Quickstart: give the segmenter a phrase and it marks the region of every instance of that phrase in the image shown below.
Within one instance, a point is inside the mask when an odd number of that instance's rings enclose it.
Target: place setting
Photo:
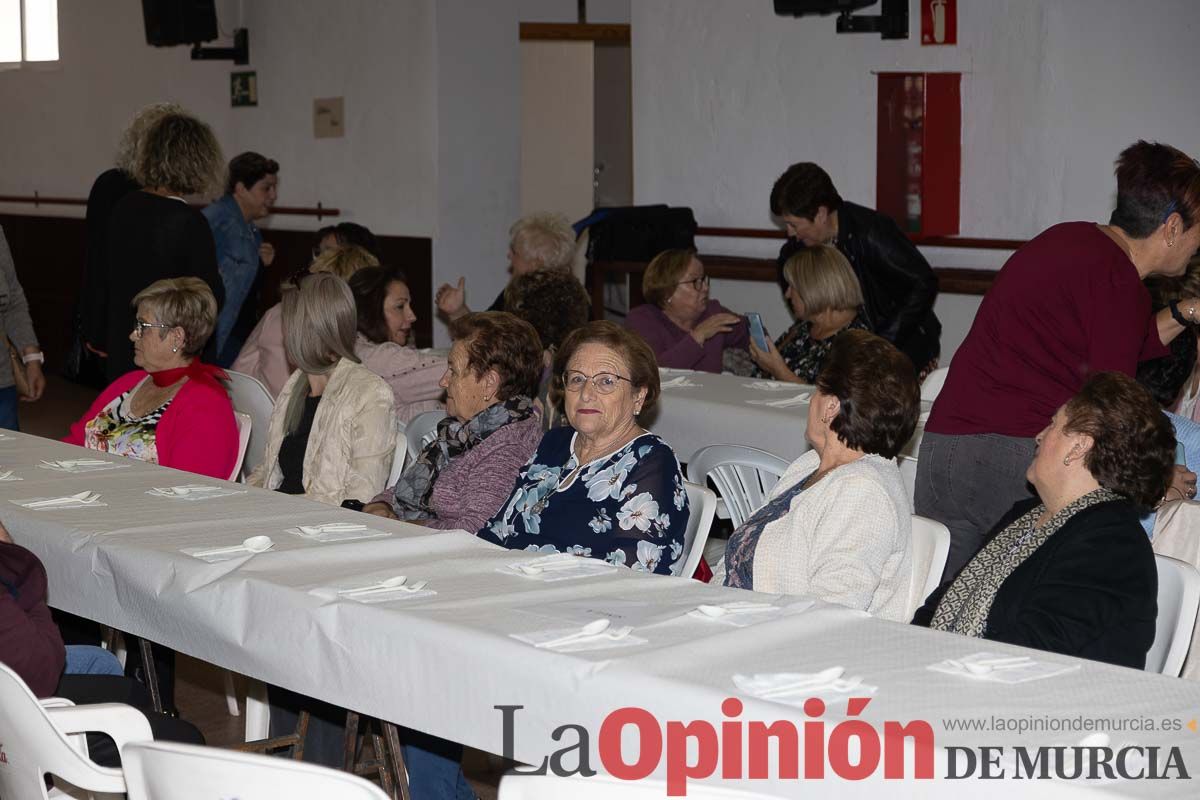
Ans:
[[[348,522],[331,522],[315,525],[302,525],[285,529],[285,532],[312,541],[324,543],[341,542],[361,539],[385,537],[392,536],[390,532],[372,528],[364,524]]]
[[[71,495],[55,497],[36,497],[23,500],[10,500],[14,504],[30,510],[56,510],[86,507],[98,507],[107,506],[107,503],[101,502],[101,495],[93,491],[82,491]]]
[[[1058,676],[1082,669],[1079,663],[1069,664],[1060,662],[1038,660],[1028,656],[1008,656],[992,652],[979,652],[957,659],[947,659],[928,666],[928,670],[950,675],[965,677],[972,680],[1010,684],[1024,683]]]
[[[567,553],[556,553],[526,561],[512,563],[495,569],[499,573],[542,582],[554,582],[612,574],[617,567],[603,560],[577,556]]]
[[[193,501],[205,500],[248,493],[243,489],[235,489],[230,487],[210,486],[199,484],[187,484],[178,486],[158,487],[149,490],[144,493],[154,497],[176,500]]]
[[[745,404],[758,405],[774,408],[792,408],[808,404],[811,399],[812,391],[805,391],[790,397],[772,399],[754,398],[745,400]]]
[[[182,548],[180,552],[209,563],[215,563],[249,557],[258,554],[264,553],[274,549],[274,541],[267,535],[257,535],[246,538],[238,545],[211,547],[192,547]]]
[[[14,470],[10,469],[4,469],[0,468],[0,482],[19,481],[23,481],[23,478],[14,474]]]
[[[791,672],[736,674],[732,676],[732,683],[742,694],[771,702],[800,707],[810,698],[818,698],[824,701],[828,709],[834,712],[838,710],[836,704],[841,701],[859,697],[873,696],[878,690],[877,686],[865,683],[863,677],[857,675],[847,676],[845,667],[838,665],[812,673]]]
[[[686,375],[680,375],[667,380],[660,382],[660,388],[664,389],[673,388],[685,388],[700,387],[701,385]]]
[[[132,467],[132,463],[118,463],[108,460],[84,458],[83,459],[53,460],[42,460],[37,468],[74,474]]]
[[[755,380],[748,383],[742,383],[742,387],[760,391],[789,391],[794,389],[796,384],[783,381],[767,380]]]
[[[436,590],[428,588],[429,580],[410,578],[404,574],[348,586],[340,585],[319,587],[310,593],[323,597],[369,604],[387,603],[404,600],[411,600],[436,596]]]
[[[580,626],[564,628],[560,627],[523,633],[508,634],[512,638],[540,649],[546,649],[564,653],[630,647],[648,643],[647,639],[634,635],[635,626],[629,625],[614,625],[613,620],[607,617],[600,617]]]

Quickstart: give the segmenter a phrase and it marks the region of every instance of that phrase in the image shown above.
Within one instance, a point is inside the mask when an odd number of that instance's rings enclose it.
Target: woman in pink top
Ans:
[[[225,376],[220,370],[198,360],[214,328],[218,305],[209,286],[199,278],[185,277],[157,281],[135,296],[136,318],[130,338],[134,345],[134,362],[140,369],[127,373],[107,387],[63,439],[69,443],[221,479],[229,479],[237,457],[238,433],[231,402],[219,379]]]
[[[350,277],[349,284],[354,294],[358,315],[355,351],[363,365],[386,381],[394,392],[397,421],[406,423],[422,412],[439,408],[443,391],[440,382],[446,368],[446,359],[440,356],[422,355],[410,346],[412,327],[417,318],[411,307],[411,293],[401,270],[388,267],[374,267],[361,270]]]
[[[643,293],[647,302],[631,310],[625,326],[641,335],[651,347],[660,367],[681,368],[718,373],[722,371],[724,351],[728,348],[747,350],[749,343],[748,327],[745,320],[709,298],[709,281],[702,264],[692,250],[668,250],[658,255],[650,262],[643,276]]]

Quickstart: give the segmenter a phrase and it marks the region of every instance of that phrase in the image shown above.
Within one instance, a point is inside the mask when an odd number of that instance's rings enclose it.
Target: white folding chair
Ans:
[[[432,441],[436,433],[437,424],[448,415],[442,409],[434,409],[420,414],[410,420],[405,430],[409,463],[415,461],[425,445]]]
[[[234,410],[249,415],[252,423],[243,463],[246,473],[252,472],[263,460],[269,423],[274,404],[274,399],[266,387],[254,377],[230,370],[226,370],[229,377],[228,385],[231,400]]]
[[[947,527],[941,523],[922,516],[912,515],[911,534],[912,558],[912,573],[907,618],[911,619],[916,610],[920,608],[928,597],[938,588],[948,555],[950,540],[950,534]]]
[[[240,476],[248,445],[253,423],[252,419],[248,414],[238,411],[234,411],[238,432],[238,450],[236,462],[229,478],[230,481],[237,481]]]
[[[665,782],[651,779],[635,781],[620,780],[606,775],[567,778],[550,775],[530,775],[511,772],[503,776],[499,785],[498,800],[561,800],[566,797],[575,800],[660,800],[668,796]],[[741,790],[692,781],[687,784],[687,797],[693,800],[768,800],[771,796],[746,790]]]
[[[52,699],[43,706],[17,674],[0,663],[0,739],[3,743],[5,762],[0,765],[0,797],[20,800],[62,796],[58,791],[47,792],[43,776],[48,773],[77,788],[92,792],[124,793],[126,786],[122,770],[98,766],[87,757],[86,748],[75,735],[87,732],[101,732],[112,738],[122,754],[131,742],[149,740],[153,737],[145,715],[131,706],[113,703],[73,706],[66,701]]]
[[[348,773],[292,760],[200,746],[161,742],[145,742],[128,746],[122,753],[129,800],[157,800],[170,797],[174,800],[210,800],[214,798],[238,798],[244,800],[287,798],[294,800],[337,798],[341,800],[383,800],[389,796],[368,781]]]
[[[920,394],[921,400],[931,402],[936,399],[942,388],[950,367],[943,367],[934,370],[927,375],[920,388]]]
[[[1145,671],[1178,677],[1182,670],[1190,645],[1200,606],[1200,571],[1190,564],[1156,553],[1155,558],[1158,576],[1157,613],[1155,640],[1146,657]]]
[[[687,479],[704,487],[710,478],[727,508],[731,522],[735,528],[765,504],[770,491],[789,466],[789,461],[763,450],[743,445],[711,445],[695,452],[688,461]]]
[[[408,441],[407,428],[403,423],[397,423],[397,430],[393,460],[385,488],[390,488],[396,484],[406,464],[406,459],[409,445]]]
[[[689,502],[689,517],[685,533],[684,550],[681,556],[683,565],[679,575],[686,578],[692,577],[704,553],[717,503],[716,495],[704,486],[685,480],[684,486]]]

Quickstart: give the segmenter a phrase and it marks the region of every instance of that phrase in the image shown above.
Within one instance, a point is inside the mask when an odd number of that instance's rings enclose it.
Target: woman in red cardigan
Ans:
[[[219,369],[200,362],[198,358],[214,328],[218,304],[207,283],[195,277],[159,280],[135,296],[136,317],[130,337],[134,347],[134,362],[140,369],[127,373],[107,387],[65,437],[66,442],[211,477],[229,479],[238,451],[238,430],[228,393],[219,380],[225,376]]]

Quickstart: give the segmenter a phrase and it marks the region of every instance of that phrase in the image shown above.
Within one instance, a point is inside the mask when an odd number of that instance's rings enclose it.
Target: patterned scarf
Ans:
[[[991,608],[1000,587],[1016,569],[1076,514],[1096,504],[1121,499],[1119,495],[1103,487],[1082,496],[1055,514],[1040,528],[1036,522],[1046,510],[1045,504],[1040,504],[1019,518],[994,537],[968,564],[954,580],[939,603],[930,624],[931,628],[983,639]]]
[[[438,423],[436,438],[422,450],[414,463],[403,472],[395,487],[395,511],[401,520],[429,519],[435,516],[429,502],[433,488],[439,474],[451,460],[473,448],[506,425],[526,419],[536,412],[532,400],[524,396],[515,396],[503,402],[494,404],[464,423],[449,416]]]

